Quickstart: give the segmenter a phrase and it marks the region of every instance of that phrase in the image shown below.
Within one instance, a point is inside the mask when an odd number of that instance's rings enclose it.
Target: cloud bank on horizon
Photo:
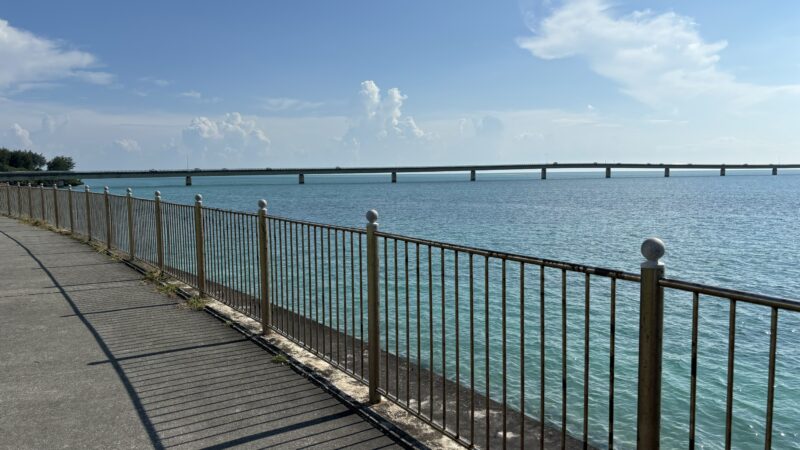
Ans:
[[[565,80],[582,67],[586,82],[601,95],[599,101],[578,99],[569,81],[551,83],[564,104],[535,100],[513,108],[483,97],[479,106],[454,107],[446,100],[475,94],[458,86],[440,93],[427,89],[424,66],[412,73],[386,77],[414,87],[381,89],[379,78],[335,80],[321,61],[315,79],[297,81],[281,95],[236,91],[232,82],[226,91],[197,88],[197,80],[156,74],[126,73],[124,68],[100,62],[109,59],[66,42],[13,26],[11,21],[0,20],[0,146],[74,156],[80,169],[200,167],[272,167],[306,165],[349,165],[542,162],[547,161],[778,162],[792,158],[800,141],[792,120],[800,105],[800,84],[746,81],[722,62],[728,41],[704,39],[701,27],[691,16],[608,4],[602,0],[547,1],[515,20],[525,20],[530,32],[512,34],[503,46],[514,51],[514,60],[545,70],[563,71]],[[473,77],[455,64],[451,76],[480,90],[483,83],[494,83],[491,67]],[[330,90],[330,98],[296,97],[310,82],[330,83],[346,87]],[[160,100],[151,107],[127,107],[133,98]],[[524,95],[527,85],[507,85],[507,91]],[[538,83],[536,70],[526,75],[529,83]],[[438,104],[426,101],[425,95],[438,97]],[[363,74],[378,70],[365,64]],[[81,92],[81,96],[65,96],[72,90]],[[569,68],[557,65],[570,60]]]

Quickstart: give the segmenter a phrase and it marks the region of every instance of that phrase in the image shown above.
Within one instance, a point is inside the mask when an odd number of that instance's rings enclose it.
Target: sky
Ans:
[[[4,0],[0,2],[0,146],[74,157],[78,170],[171,168],[306,167],[391,165],[589,162],[798,163],[800,155],[800,4],[795,0],[763,2],[653,1],[558,0],[394,2],[141,1],[137,2]]]

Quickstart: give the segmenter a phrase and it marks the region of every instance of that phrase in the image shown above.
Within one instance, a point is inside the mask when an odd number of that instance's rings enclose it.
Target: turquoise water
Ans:
[[[644,237],[659,236],[667,245],[664,261],[669,277],[797,299],[800,286],[800,176],[786,172],[776,177],[763,173],[730,171],[725,178],[712,173],[674,171],[671,178],[645,172],[615,172],[613,179],[604,179],[602,173],[550,173],[544,182],[535,174],[478,174],[478,182],[466,182],[468,175],[400,175],[398,184],[391,184],[386,176],[306,176],[306,185],[296,185],[296,177],[249,177],[195,178],[193,187],[183,187],[183,179],[121,180],[85,180],[95,188],[107,183],[116,194],[131,186],[137,196],[150,198],[157,188],[165,200],[190,203],[195,193],[202,193],[206,206],[255,211],[258,198],[268,199],[270,214],[312,221],[362,227],[366,209],[378,209],[382,231],[635,272],[641,261],[639,247]],[[762,448],[769,337],[769,309],[738,305],[733,435],[736,448]],[[720,448],[724,433],[724,409],[728,323],[728,303],[706,298],[700,304],[697,443],[703,448]],[[662,424],[665,448],[687,447],[688,438],[691,295],[667,292],[666,303]],[[620,283],[617,310],[615,445],[630,448],[635,441],[636,331],[638,316],[636,287]],[[773,447],[800,448],[800,345],[800,321],[795,313],[780,317]],[[589,435],[594,444],[603,445],[607,435],[608,335],[608,285],[602,280],[592,279]],[[569,278],[568,339],[568,429],[579,436],[582,425],[583,335],[583,278]],[[547,420],[560,423],[560,274],[548,273],[547,296],[554,298],[547,311]],[[526,307],[526,372],[531,372],[526,388],[526,412],[538,418],[538,319],[535,302]],[[518,360],[509,362],[509,389],[518,392]],[[519,342],[519,327],[513,319],[508,325],[511,342]],[[509,317],[519,317],[515,299],[509,309]],[[536,285],[537,273],[525,273],[531,287]],[[497,305],[493,303],[489,314],[495,318]],[[448,375],[454,364],[448,354]]]

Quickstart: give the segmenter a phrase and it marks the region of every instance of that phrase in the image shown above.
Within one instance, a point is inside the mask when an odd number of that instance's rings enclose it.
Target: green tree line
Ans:
[[[49,171],[69,171],[75,169],[75,164],[72,158],[67,156],[56,156],[49,160],[44,155],[28,150],[13,150],[0,147],[0,172],[19,171],[40,171],[45,168]],[[58,180],[58,184],[67,184],[76,185],[81,183],[80,180],[72,179],[68,180]],[[30,182],[38,184],[35,180]],[[23,183],[28,183],[26,179]]]

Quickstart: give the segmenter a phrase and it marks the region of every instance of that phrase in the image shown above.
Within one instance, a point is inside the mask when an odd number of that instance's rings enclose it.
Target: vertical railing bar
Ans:
[[[328,272],[328,314],[329,325],[328,323],[329,338],[330,358],[334,359],[333,344],[333,301],[334,303],[332,276],[333,271],[331,267],[332,262],[331,259],[331,244],[330,235],[331,229],[327,228]],[[338,288],[338,280],[337,282],[337,290]],[[338,270],[337,272],[337,278],[338,276]],[[338,300],[338,293],[337,298]]]
[[[697,357],[698,343],[699,294],[693,291],[692,310],[691,350],[690,408],[689,429],[689,449],[693,450],[695,446],[696,412]]]
[[[519,265],[520,269],[520,364],[520,414],[521,418],[520,423],[520,448],[524,448],[525,444],[525,420],[526,416],[525,411],[525,264],[521,261]]]
[[[346,235],[345,231],[342,231],[342,278],[343,282],[342,297],[343,321],[344,325],[343,327],[344,333],[342,337],[344,348],[344,370],[347,371],[348,365],[347,334],[348,329],[347,322],[348,311],[347,308],[347,274],[346,251]]]
[[[322,228],[320,228],[320,235],[319,239],[320,245],[320,261],[321,273],[322,303],[322,319],[320,323],[321,324],[322,344],[321,350],[324,359],[326,343],[326,300],[325,257],[325,234]]]
[[[301,225],[301,244],[302,266],[303,317],[302,315],[303,331],[303,341],[306,347],[310,347],[311,343],[309,317],[310,303],[310,256],[309,252],[310,242],[307,243],[307,239],[306,239],[310,229],[308,225]],[[306,266],[306,260],[308,256],[308,270]],[[308,289],[306,283],[307,279],[308,281]]]
[[[475,357],[474,334],[474,254],[469,251],[469,307],[470,351],[470,434],[469,443],[474,445],[475,441],[474,439],[475,405]]]
[[[351,230],[349,233],[350,253],[350,273],[351,277],[350,281],[351,293],[351,306],[350,310],[351,314],[351,350],[353,358],[351,367],[353,374],[356,374],[356,361],[357,359],[355,354],[356,350],[356,330],[355,313],[356,309],[355,300],[355,266],[354,243],[354,234]]]
[[[72,186],[68,186],[67,190],[68,200],[68,204],[69,220],[70,230],[71,234],[75,234],[74,218],[73,199],[73,193]]]
[[[561,376],[562,406],[561,416],[562,421],[561,426],[561,449],[566,448],[567,418],[567,274],[565,269],[562,269],[562,286],[561,288],[562,300],[561,304],[562,308],[561,326],[562,350],[561,356],[562,370]]]
[[[389,393],[389,374],[390,370],[389,357],[389,347],[390,343],[389,338],[389,286],[388,269],[389,265],[388,260],[388,238],[384,237],[383,239],[384,247],[384,304],[384,308],[385,343],[385,386],[387,394]]]
[[[732,415],[734,371],[736,315],[736,308],[737,302],[734,300],[729,300],[730,304],[729,321],[729,341],[728,352],[726,398],[726,418],[725,423],[726,427],[725,436],[725,446],[726,450],[731,449],[732,419]]]
[[[614,399],[615,377],[615,337],[616,315],[616,277],[611,277],[610,306],[610,313],[609,348],[609,406],[608,429],[608,448],[614,448]]]
[[[429,417],[431,421],[433,420],[434,406],[434,336],[433,317],[434,313],[433,308],[433,280],[432,253],[432,249],[431,245],[427,245],[428,249],[428,297],[429,327],[428,329],[430,338],[429,341]]]
[[[416,297],[416,321],[417,349],[416,353],[417,361],[417,413],[421,415],[421,373],[422,369],[421,360],[421,304],[420,281],[420,260],[419,243],[415,243],[415,277],[416,287],[415,291]]]
[[[206,294],[205,283],[205,262],[203,240],[203,217],[202,198],[199,193],[196,197],[196,208],[195,216],[196,232],[197,252],[196,258],[197,260],[197,274],[196,272],[198,290],[201,297]]]
[[[461,402],[460,401],[460,330],[459,307],[459,271],[458,250],[453,251],[454,257],[454,309],[455,331],[455,353],[456,375],[456,383],[455,387],[456,399],[456,416],[455,414],[456,425],[455,429],[456,433],[456,439],[460,439]]]
[[[55,222],[55,228],[60,229],[59,207],[58,196],[59,192],[58,191],[57,183],[53,183],[53,195]]]
[[[340,291],[339,260],[338,239],[339,231],[334,229],[334,252],[335,274],[335,295],[336,335],[336,360],[338,365],[341,365],[341,345],[340,341],[341,329],[340,322],[341,318],[340,309],[340,297],[339,299]]]
[[[485,422],[485,449],[490,449],[490,407],[491,403],[490,390],[490,340],[489,333],[490,329],[489,322],[490,317],[489,308],[490,287],[489,282],[489,257],[485,255],[484,264],[484,289],[485,293],[484,304],[485,349],[485,401],[486,405]]]
[[[502,410],[503,422],[502,426],[503,432],[502,448],[505,449],[507,446],[507,439],[508,435],[507,428],[507,342],[507,269],[506,271],[507,262],[505,258],[502,258],[501,291],[502,292],[501,299],[501,325],[502,329],[501,333],[502,373]]]
[[[318,263],[319,255],[318,251],[317,226],[313,226],[313,236],[314,258],[314,308],[315,314],[314,333],[315,349],[319,352],[319,338],[320,332],[319,309],[319,282]]]
[[[775,370],[776,366],[777,334],[778,320],[778,308],[773,306],[771,309],[770,338],[769,363],[766,412],[765,427],[765,450],[771,449],[772,445],[773,415],[774,399]]]
[[[540,354],[540,417],[539,449],[544,449],[545,425],[545,387],[546,373],[545,333],[545,299],[546,295],[545,286],[545,268],[542,264],[540,267],[540,305],[539,317],[540,321],[539,327],[540,337],[540,346],[539,350]]]
[[[406,332],[405,338],[406,342],[406,406],[410,408],[410,363],[411,359],[410,355],[410,314],[409,279],[409,273],[408,242],[404,240],[404,268],[405,290],[405,308],[406,314],[405,318]]]
[[[363,330],[364,326],[363,295],[363,268],[362,261],[363,247],[362,243],[363,239],[362,234],[358,234],[358,244],[359,288],[359,326],[360,348],[360,359],[361,377],[364,378],[365,371],[364,368],[364,337]]]
[[[446,317],[445,264],[445,248],[440,248],[440,268],[441,276],[440,280],[441,284],[441,321],[442,343],[441,347],[442,351],[442,407],[442,425],[445,430],[447,427],[447,423],[446,419],[447,413],[446,367]]]
[[[295,223],[293,227],[294,231],[294,244],[293,248],[294,258],[295,289],[294,302],[296,306],[295,314],[296,322],[296,329],[294,335],[298,342],[302,342],[301,335],[302,334],[301,321],[302,314],[300,310],[301,298],[300,282],[301,284],[299,253],[300,253],[299,242],[299,236],[300,232],[298,229],[300,225]]]
[[[589,404],[589,379],[590,357],[590,274],[585,273],[585,311],[584,318],[584,358],[583,395],[584,399],[583,404],[583,448],[588,449],[588,424],[589,416],[588,412]]]
[[[400,396],[399,385],[399,367],[400,363],[399,342],[399,338],[400,334],[399,329],[399,298],[398,263],[398,242],[396,238],[393,242],[394,278],[394,301],[395,308],[394,312],[395,320],[395,382],[395,397],[399,400]]]

